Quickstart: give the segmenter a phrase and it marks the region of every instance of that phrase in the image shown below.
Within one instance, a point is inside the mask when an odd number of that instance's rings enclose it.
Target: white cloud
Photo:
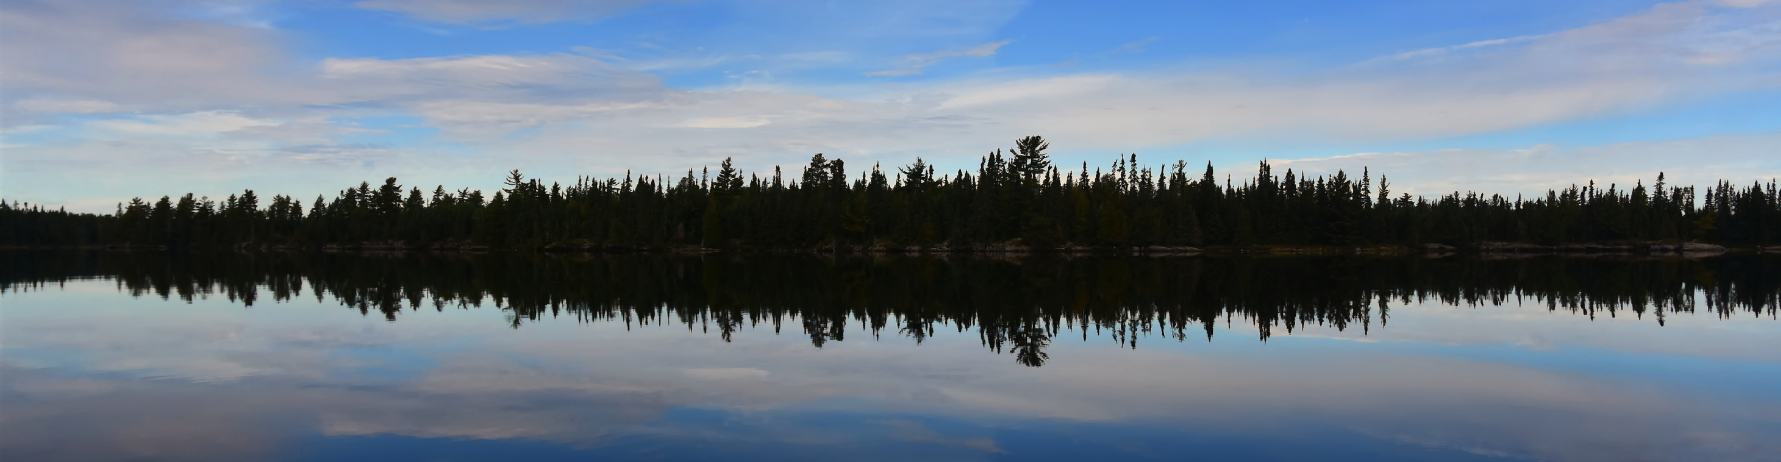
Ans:
[[[22,125],[0,128],[0,136],[13,135],[21,135],[35,132],[39,132],[59,128],[54,125],[38,124],[40,125]]]
[[[608,103],[656,98],[668,91],[655,76],[617,68],[596,58],[567,54],[529,56],[488,55],[386,60],[372,58],[356,59],[324,59],[318,67],[319,77],[336,91],[329,98],[344,103],[390,107],[450,100],[471,100],[504,103],[542,103],[558,105],[575,105],[588,102]]]
[[[0,53],[0,81],[4,81],[9,98],[22,102],[3,108],[6,125],[37,121],[36,112],[112,112],[121,110],[174,111],[211,110],[224,106],[261,103],[301,104],[320,99],[321,90],[285,84],[285,61],[274,30],[169,17],[145,12],[146,5],[133,2],[68,3],[19,0],[0,5],[0,43],[6,43],[6,53]]]
[[[488,77],[500,77],[525,79],[542,75],[555,76],[574,71],[569,65],[550,58],[507,56],[498,55],[445,58],[422,58],[395,60],[326,58],[322,62],[320,67],[323,78],[385,77],[390,78],[412,77],[417,74],[449,73]]]
[[[1149,45],[1157,40],[1159,37],[1150,37],[1126,43],[1105,52],[1106,55],[1120,55],[1140,53],[1146,50]]]
[[[44,113],[85,114],[115,112],[120,110],[120,106],[114,103],[98,100],[73,100],[42,98],[35,98],[17,102],[13,105],[21,110],[31,112]]]
[[[781,58],[790,61],[810,62],[835,63],[848,61],[852,57],[851,53],[844,51],[814,51],[808,52],[787,53],[780,55]]]
[[[993,56],[1000,47],[1007,45],[1010,41],[1005,40],[1000,42],[987,43],[971,47],[939,51],[930,53],[906,55],[902,60],[901,66],[897,69],[883,71],[867,72],[866,75],[877,76],[895,76],[920,74],[922,69],[948,59],[963,57],[984,57]]]
[[[451,23],[470,24],[500,22],[537,23],[593,19],[606,16],[639,5],[649,3],[655,0],[511,0],[493,1],[471,0],[370,0],[354,3],[360,8],[398,12],[423,20]]]
[[[250,188],[270,194],[293,193],[306,196],[392,172],[407,172],[423,163],[411,149],[343,142],[342,137],[381,132],[315,116],[289,117],[257,117],[232,111],[201,111],[192,113],[147,115],[91,120],[71,126],[28,126],[31,136],[79,140],[74,142],[10,142],[4,149],[4,168],[0,173],[0,195],[9,199],[69,206],[72,211],[109,212],[117,201],[137,196],[179,195],[187,192],[218,197]],[[364,167],[377,166],[381,161],[383,170],[367,172]],[[77,186],[69,183],[75,174],[82,179]]]
[[[695,162],[732,155],[757,168],[791,162],[814,151],[904,161],[913,155],[975,157],[982,146],[1025,134],[1043,134],[1074,150],[1133,150],[1225,137],[1290,136],[1307,145],[1331,141],[1371,141],[1475,134],[1585,118],[1627,114],[1701,96],[1773,86],[1735,63],[1774,63],[1781,33],[1770,29],[1776,10],[1727,12],[1693,4],[1671,5],[1598,25],[1534,37],[1522,37],[1460,45],[1454,50],[1489,50],[1485,54],[1443,52],[1440,60],[1410,58],[1316,75],[1286,77],[1233,73],[1082,74],[1011,79],[995,72],[966,79],[901,87],[850,101],[810,98],[780,87],[758,92],[699,92],[683,94],[677,104],[658,107],[660,114],[549,127],[522,140],[503,141],[501,150],[570,154],[585,146],[608,146],[615,152],[665,154],[648,158],[599,159],[588,166],[664,164],[657,168],[675,170],[671,162]],[[679,110],[729,120],[771,120],[773,124],[724,132],[720,135],[620,129],[626,125],[659,127],[688,119],[671,116]],[[1716,65],[1696,59],[1709,54],[1728,57]]]
[[[771,375],[768,371],[755,368],[691,368],[683,371],[687,376],[707,380],[763,379]]]
[[[1392,178],[1393,195],[1408,193],[1415,195],[1439,195],[1459,191],[1469,191],[1532,196],[1592,181],[1603,187],[1616,183],[1623,191],[1640,181],[1649,187],[1660,172],[1671,186],[1709,186],[1722,179],[1740,184],[1781,178],[1781,132],[1718,136],[1680,140],[1631,142],[1597,146],[1566,147],[1542,145],[1510,150],[1453,149],[1428,152],[1370,153],[1315,159],[1281,160],[1271,162],[1278,175],[1289,169],[1316,174],[1331,174],[1340,169],[1355,174],[1364,166],[1370,168],[1376,179],[1381,173]]]
[[[216,135],[250,128],[276,126],[275,122],[246,117],[234,112],[218,111],[206,111],[179,115],[150,115],[135,119],[102,120],[89,123],[88,128],[123,135],[154,135],[193,136]]]
[[[610,53],[452,56],[404,59],[334,58],[304,63],[285,55],[275,30],[161,17],[126,4],[88,11],[50,3],[7,2],[0,30],[9,46],[0,70],[14,104],[3,107],[7,126],[42,125],[54,113],[138,112],[138,118],[67,124],[60,130],[101,134],[76,145],[53,144],[9,132],[4,160],[7,185],[20,184],[22,172],[51,177],[130,167],[172,173],[200,159],[236,159],[206,167],[248,176],[259,165],[239,159],[271,158],[405,169],[389,157],[415,148],[360,145],[337,140],[353,131],[327,120],[366,115],[412,115],[469,155],[415,164],[414,169],[515,168],[618,175],[626,170],[675,171],[732,156],[749,169],[798,164],[816,151],[845,157],[862,168],[872,161],[972,159],[1018,135],[1043,134],[1070,151],[1130,152],[1206,140],[1261,137],[1291,139],[1300,144],[1371,142],[1473,134],[1642,111],[1709,96],[1776,87],[1771,69],[1781,60],[1781,9],[1770,3],[1732,11],[1703,3],[1667,4],[1619,19],[1570,30],[1410,52],[1324,72],[1288,76],[1247,69],[1169,69],[1127,73],[1049,74],[1056,70],[1020,69],[979,73],[965,78],[889,85],[870,82],[819,88],[752,84],[741,89],[693,91],[671,87],[645,71],[666,62],[614,59]],[[476,13],[455,2],[392,2],[386,8],[440,8],[436,14],[468,21],[517,20],[535,13]],[[1007,41],[904,57],[896,72],[912,72],[948,58],[992,56]],[[92,200],[88,195],[119,196],[118,191],[60,189],[53,178],[41,182],[43,199]],[[824,62],[852,59],[842,52],[772,55],[788,62]],[[101,158],[160,159],[160,163],[104,162]],[[162,133],[160,140],[123,139],[130,133]],[[168,186],[143,182],[132,195]],[[181,143],[171,133],[191,134]]]
[[[683,126],[694,128],[750,128],[763,126],[772,123],[768,120],[763,118],[733,117],[719,117],[715,118],[700,118],[688,119]]]
[[[1134,83],[1130,80],[1112,75],[1073,75],[1073,76],[990,83],[986,82],[979,86],[955,87],[959,95],[948,98],[937,109],[966,109],[1002,103],[1017,103],[1051,98],[1070,97],[1104,91],[1117,84]]]
[[[1454,52],[1524,42],[1540,38],[1539,36],[1521,36],[1508,38],[1477,41],[1454,46],[1430,48],[1405,52],[1379,58],[1362,63],[1363,65],[1410,59],[1427,58],[1445,55]]]
[[[1324,74],[1292,77],[1207,72],[1138,74],[1010,79],[987,77],[936,85],[933,90],[954,96],[940,108],[970,107],[972,114],[992,114],[1000,123],[1100,146],[1135,148],[1230,136],[1285,134],[1308,140],[1367,140],[1436,137],[1507,130],[1538,124],[1629,113],[1712,94],[1776,87],[1765,67],[1737,68],[1738,63],[1776,64],[1781,58],[1781,9],[1724,11],[1690,3],[1660,5],[1652,10],[1600,24],[1536,37],[1474,43],[1454,48],[1491,51],[1463,56],[1425,50],[1425,59],[1401,59]]]

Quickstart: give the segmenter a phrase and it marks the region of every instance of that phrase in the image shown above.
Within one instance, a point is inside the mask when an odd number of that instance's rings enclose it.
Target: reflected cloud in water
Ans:
[[[1372,322],[1364,330],[1303,316],[1293,330],[1257,339],[1281,313],[1228,312],[1211,323],[1173,331],[1174,314],[1130,305],[1134,292],[1106,296],[1131,309],[1093,315],[1041,309],[1026,317],[959,305],[917,305],[885,312],[881,328],[864,309],[826,315],[805,310],[721,329],[711,327],[723,313],[586,316],[544,304],[528,308],[510,293],[501,306],[436,309],[404,301],[396,323],[376,311],[342,310],[334,297],[260,300],[249,307],[212,286],[212,297],[127,297],[132,284],[117,272],[38,288],[15,280],[3,296],[0,453],[10,460],[226,460],[425,459],[429,454],[489,452],[514,458],[817,458],[1078,459],[1084,457],[1302,459],[1774,460],[1781,448],[1781,362],[1772,356],[1781,333],[1770,306],[1735,306],[1731,312],[1671,308],[1662,327],[1647,313],[1595,317],[1538,303],[1454,307],[1437,299],[1393,305],[1383,327],[1374,292],[1366,294]],[[1015,278],[980,283],[964,293],[1009,294],[1029,281]],[[707,308],[768,296],[744,290],[708,296]],[[899,335],[908,317],[932,322],[919,343]],[[702,287],[712,287],[705,268],[694,268]],[[1708,306],[1704,289],[1690,295],[1697,306]],[[1018,356],[1046,355],[1042,368]],[[406,448],[377,457],[366,448]],[[422,286],[425,299],[446,289]],[[1346,296],[1326,287],[1325,299]],[[984,350],[1000,339],[1000,354]]]

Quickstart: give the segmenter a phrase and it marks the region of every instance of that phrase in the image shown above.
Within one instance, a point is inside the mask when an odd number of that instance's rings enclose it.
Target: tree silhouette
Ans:
[[[276,193],[267,201],[250,189],[218,201],[189,194],[152,201],[134,198],[108,214],[77,214],[0,200],[0,246],[118,246],[186,250],[233,247],[331,248],[495,248],[525,250],[647,251],[694,245],[741,250],[929,249],[942,245],[954,252],[989,248],[1017,240],[1034,253],[1087,246],[1111,252],[1154,246],[1417,246],[1434,242],[1462,248],[1499,240],[1549,245],[1588,243],[1641,245],[1656,241],[1768,246],[1781,245],[1781,197],[1775,181],[1739,186],[1723,181],[1706,188],[1672,185],[1661,172],[1651,186],[1585,183],[1527,198],[1468,192],[1429,197],[1396,195],[1383,175],[1375,186],[1366,168],[1357,180],[1344,171],[1316,176],[1290,169],[1278,176],[1269,162],[1261,161],[1253,177],[1219,179],[1209,162],[1201,176],[1190,175],[1185,160],[1155,167],[1142,164],[1136,154],[1120,154],[1105,168],[1060,171],[1045,154],[1050,144],[1038,135],[1016,139],[1010,151],[995,150],[982,157],[977,168],[942,176],[924,159],[887,171],[876,165],[852,177],[843,160],[815,154],[797,177],[788,179],[777,166],[769,179],[745,174],[726,157],[713,178],[709,168],[677,178],[627,173],[621,178],[577,177],[571,184],[547,183],[512,169],[494,194],[435,186],[431,195],[387,177],[377,188],[366,182],[314,200],[307,210],[291,196]]]

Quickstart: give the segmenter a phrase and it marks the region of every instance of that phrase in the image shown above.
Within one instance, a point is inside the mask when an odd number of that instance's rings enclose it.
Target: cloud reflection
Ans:
[[[1420,335],[1355,348],[1319,349],[1316,338],[1280,337],[1266,345],[1240,334],[1214,342],[1151,342],[1134,351],[1098,335],[1083,343],[1061,335],[1045,368],[1026,368],[982,351],[977,339],[942,332],[920,345],[898,340],[832,342],[817,350],[798,335],[775,335],[764,327],[737,331],[733,343],[678,328],[544,322],[517,332],[490,320],[493,310],[454,310],[386,322],[304,299],[246,310],[222,300],[177,303],[75,292],[7,293],[0,451],[17,460],[94,459],[242,460],[271,458],[305,435],[348,437],[391,435],[425,438],[533,441],[592,450],[640,438],[668,441],[744,438],[759,444],[840,446],[895,441],[976,454],[1033,455],[994,436],[1003,429],[1084,425],[1162,428],[1186,434],[1220,431],[1287,439],[1307,426],[1370,436],[1379,444],[1421,446],[1483,455],[1558,460],[1758,460],[1781,451],[1763,430],[1780,424],[1781,405],[1773,394],[1712,396],[1633,376],[1608,378],[1513,363],[1451,356],[1421,343],[1468,330],[1465,321],[1532,311],[1531,319],[1566,319],[1537,309],[1508,306],[1471,309],[1415,305],[1395,311],[1394,326],[1450,316],[1454,321],[1416,324]],[[682,409],[712,409],[744,427],[712,429],[676,416]],[[1776,366],[1758,365],[1719,371],[1723,380],[1776,380]],[[1738,334],[1692,329],[1700,342],[1746,343]],[[964,434],[922,423],[933,418],[972,425]],[[842,415],[840,424],[813,426],[799,416]],[[1646,324],[1598,323],[1588,327],[1609,332]]]

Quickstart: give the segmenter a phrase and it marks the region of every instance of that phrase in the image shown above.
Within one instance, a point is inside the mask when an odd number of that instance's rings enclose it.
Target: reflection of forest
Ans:
[[[524,254],[425,254],[70,252],[0,252],[0,290],[26,290],[71,279],[110,278],[132,294],[185,299],[215,294],[249,305],[268,296],[280,301],[309,294],[321,301],[329,296],[366,314],[376,310],[393,322],[404,309],[477,307],[489,302],[507,312],[514,327],[548,316],[623,323],[678,324],[729,338],[738,327],[768,324],[777,332],[796,322],[816,347],[843,340],[851,320],[876,337],[889,328],[920,342],[942,326],[963,332],[974,328],[989,349],[1012,352],[1020,363],[1038,367],[1047,359],[1044,348],[1066,329],[1104,332],[1134,347],[1139,336],[1155,333],[1179,339],[1213,334],[1215,324],[1241,320],[1257,324],[1264,341],[1278,327],[1289,331],[1307,324],[1369,329],[1375,320],[1383,327],[1391,305],[1427,301],[1469,306],[1527,302],[1589,316],[1652,316],[1660,325],[1667,312],[1706,310],[1720,316],[1748,315],[1775,317],[1781,302],[1781,257],[1739,256],[1698,259],[1525,259],[1314,257],[1266,258],[1029,258],[1021,260],[925,257],[825,257],[806,254],[690,257]]]

